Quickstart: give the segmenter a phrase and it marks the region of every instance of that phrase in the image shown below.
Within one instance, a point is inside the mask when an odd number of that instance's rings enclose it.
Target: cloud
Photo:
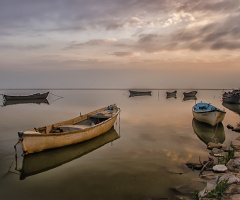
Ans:
[[[140,53],[136,52],[115,52],[112,54],[109,55],[113,55],[119,57],[136,57],[140,56]]]
[[[107,39],[98,39],[90,40],[86,42],[82,43],[72,42],[67,49],[76,49],[81,48],[85,46],[96,46],[107,45],[113,43],[114,43],[118,40],[114,38],[109,38]]]
[[[5,44],[0,44],[0,49],[4,49],[7,50],[5,49],[19,50],[23,50],[27,51],[34,50],[42,49],[47,47],[47,45],[43,44],[36,44],[28,45],[22,44],[24,45],[16,44],[7,43]]]

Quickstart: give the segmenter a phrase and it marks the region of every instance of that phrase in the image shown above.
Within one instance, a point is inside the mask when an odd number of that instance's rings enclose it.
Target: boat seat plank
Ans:
[[[87,128],[92,127],[88,125],[62,125],[57,127],[59,128],[64,132],[66,132],[78,130],[83,130]]]

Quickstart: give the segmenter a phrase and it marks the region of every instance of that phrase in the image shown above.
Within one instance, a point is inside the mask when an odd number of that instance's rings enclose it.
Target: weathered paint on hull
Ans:
[[[193,111],[193,115],[195,119],[202,122],[207,123],[213,126],[214,126],[218,123],[223,121],[224,118],[226,113],[224,112],[217,111],[207,112],[201,112],[197,113]]]
[[[116,121],[119,111],[113,117],[96,125],[86,129],[79,131],[80,130],[69,133],[63,134],[54,133],[56,134],[36,134],[32,135],[24,134],[23,137],[22,144],[24,153],[27,154],[44,151],[45,150],[49,149],[62,147],[82,142],[91,139],[100,135],[108,131],[113,126],[115,121]]]

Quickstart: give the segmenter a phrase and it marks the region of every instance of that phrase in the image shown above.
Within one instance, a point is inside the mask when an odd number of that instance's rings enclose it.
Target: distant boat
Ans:
[[[221,122],[216,126],[214,127],[208,124],[201,122],[200,122],[193,118],[192,122],[192,126],[194,130],[194,131],[200,140],[204,142],[206,145],[210,142],[217,144],[219,143],[222,144],[225,140],[225,133],[223,124]]]
[[[223,95],[222,99],[224,103],[240,104],[240,90],[234,90],[230,92],[225,92]]]
[[[183,101],[193,100],[197,100],[197,97],[195,96],[189,97],[185,97],[184,95]]]
[[[176,90],[172,92],[166,92],[167,96],[166,98],[176,98],[177,91]]]
[[[71,161],[81,157],[103,146],[108,143],[120,138],[115,129],[111,128],[110,130],[103,134],[90,140],[77,144],[61,148],[51,150],[34,154],[25,155],[23,159],[22,166],[20,170],[20,179],[22,180],[29,176],[30,176],[44,172],[60,166]]]
[[[190,91],[192,92],[183,92],[185,98],[186,97],[193,97],[199,92],[195,91]]]
[[[40,94],[42,93],[37,93],[30,95],[23,95],[17,96],[7,95],[3,95],[3,97],[5,101],[8,100],[22,100],[37,99],[46,99],[49,93],[50,92],[45,92],[47,93],[44,93]]]
[[[22,145],[24,154],[27,154],[39,152],[49,149],[52,149],[66,146],[82,142],[91,139],[100,135],[107,131],[113,126],[120,111],[120,109],[115,104],[110,106],[102,108],[84,115],[81,115],[73,119],[58,123],[38,128],[36,128],[22,132],[18,132],[19,141]]]
[[[196,120],[207,123],[213,126],[214,126],[219,123],[222,122],[225,116],[226,112],[210,104],[202,102],[198,103],[192,107],[193,116]]]
[[[130,96],[151,96],[152,91],[148,91],[134,90],[129,90],[130,94]]]
[[[3,106],[13,105],[20,104],[48,104],[49,106],[49,103],[47,99],[24,99],[20,100],[7,100],[3,101]]]

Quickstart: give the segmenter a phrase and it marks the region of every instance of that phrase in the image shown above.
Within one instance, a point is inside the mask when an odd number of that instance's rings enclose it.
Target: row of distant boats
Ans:
[[[152,95],[152,91],[146,90],[129,90],[130,96],[128,97],[141,96],[150,96]],[[195,91],[191,91],[189,92],[183,92],[184,97],[196,97],[196,94],[199,92]],[[176,90],[172,92],[166,92],[167,98],[176,98],[177,92],[177,90]]]
[[[226,92],[223,94],[222,99],[224,103],[227,103],[240,104],[240,90],[231,90],[233,91]],[[151,96],[152,92],[153,91],[143,90],[129,90],[130,96],[130,97],[137,96]],[[184,97],[196,97],[191,99],[193,99],[197,100],[196,95],[199,92],[195,91],[191,91],[189,92],[183,92]],[[166,92],[166,98],[176,98],[177,92],[177,90],[176,90],[172,92]]]
[[[96,137],[106,132],[111,129],[115,122],[119,113],[120,113],[120,108],[114,104],[77,117],[63,122],[23,131],[18,132],[19,139],[19,143],[21,143],[23,148],[24,154],[29,154],[70,145],[82,142]],[[223,121],[226,111],[220,109],[208,103],[203,102],[199,102],[192,107],[192,111],[194,119],[201,122],[215,126],[219,123]],[[4,95],[5,100],[18,100],[23,99],[27,100],[34,99],[46,99],[49,93],[49,92],[41,94],[39,93],[31,95],[25,96],[14,96]],[[226,100],[231,103],[240,103],[240,102],[235,101],[235,97],[240,95],[240,90],[235,90],[223,94],[223,100]],[[139,91],[129,90],[130,94],[139,95],[141,94],[145,95],[151,93],[151,91]],[[187,93],[183,93],[184,95],[193,96],[197,95],[197,91],[192,91]],[[166,94],[176,94],[177,90],[173,92]],[[232,98],[234,101],[231,101]]]

